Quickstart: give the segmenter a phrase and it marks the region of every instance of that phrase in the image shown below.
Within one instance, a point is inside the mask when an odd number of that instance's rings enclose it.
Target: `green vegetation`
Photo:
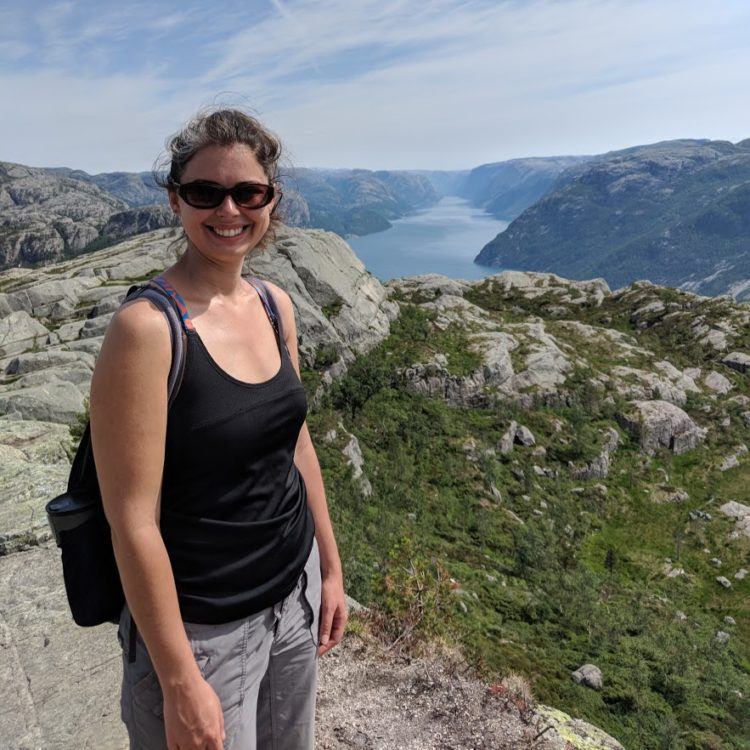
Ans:
[[[326,305],[321,308],[323,315],[328,319],[335,317],[338,313],[343,305],[344,300],[341,298],[337,298],[334,302],[329,305]]]
[[[383,631],[396,647],[414,650],[433,639],[457,641],[482,675],[493,681],[513,670],[527,675],[538,699],[598,725],[630,748],[682,750],[750,747],[750,578],[735,581],[731,574],[748,561],[748,541],[726,541],[733,522],[717,510],[729,498],[747,503],[750,472],[746,465],[720,474],[716,468],[721,457],[742,439],[741,404],[728,407],[732,422],[722,430],[712,430],[703,448],[678,457],[665,452],[649,459],[623,434],[607,480],[572,481],[567,461],[585,462],[599,454],[604,430],[624,401],[609,389],[591,386],[591,369],[580,367],[568,377],[566,398],[551,406],[538,401],[527,411],[506,402],[489,409],[452,407],[408,391],[401,369],[444,353],[456,374],[476,367],[460,329],[435,330],[433,314],[404,300],[387,340],[354,362],[307,417],[322,466],[349,593],[364,604],[374,606]],[[700,348],[700,362],[690,361],[679,328],[658,323],[640,332],[615,300],[597,309],[577,308],[580,321],[623,331],[679,365],[707,363],[709,353]],[[341,451],[348,440],[337,426],[340,420],[359,440],[373,494],[364,498]],[[548,453],[542,458],[520,445],[504,456],[495,447],[512,419],[528,426]],[[505,319],[528,316],[521,299],[499,301],[479,286],[471,298]],[[569,673],[589,661],[603,670],[603,688],[600,692],[576,684]],[[698,395],[686,408],[707,422],[720,416],[716,402]],[[677,503],[655,502],[660,491],[677,487],[686,490],[690,499]],[[688,574],[671,578],[665,576],[665,557]],[[606,348],[591,349],[594,364],[606,361]],[[732,589],[724,589],[715,582],[717,574],[732,578]],[[741,393],[747,390],[745,379],[726,372]],[[695,509],[711,513],[711,522],[689,517]],[[537,475],[534,465],[550,468],[549,475]],[[719,630],[730,633],[728,643],[716,638]],[[336,438],[327,443],[322,437],[336,428]],[[709,559],[715,556],[722,561],[720,571]],[[538,298],[527,306],[550,303]]]
[[[106,235],[101,235],[86,245],[82,250],[71,252],[66,252],[64,257],[72,259],[82,254],[85,254],[106,248],[120,241],[123,238],[112,238]]]
[[[72,450],[74,454],[89,422],[89,412],[90,406],[89,397],[84,397],[84,410],[76,415],[76,423],[69,427],[72,443]]]

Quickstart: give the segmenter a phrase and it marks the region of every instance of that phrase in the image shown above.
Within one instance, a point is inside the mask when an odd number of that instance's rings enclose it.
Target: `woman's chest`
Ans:
[[[283,356],[283,342],[278,340],[276,333],[263,312],[261,317],[257,315],[246,315],[234,317],[205,315],[192,319],[195,330],[191,335],[197,338],[199,345],[205,354],[215,365],[218,369],[237,381],[249,384],[261,384],[271,379],[281,368]]]

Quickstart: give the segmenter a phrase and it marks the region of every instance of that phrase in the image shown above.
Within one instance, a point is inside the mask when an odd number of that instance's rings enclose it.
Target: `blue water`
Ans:
[[[442,199],[434,206],[393,222],[393,226],[386,231],[347,240],[369,271],[382,282],[396,277],[430,273],[440,273],[456,279],[480,279],[500,272],[500,268],[483,267],[473,263],[473,259],[485,244],[508,226],[508,222],[498,220],[460,198],[451,196]]]

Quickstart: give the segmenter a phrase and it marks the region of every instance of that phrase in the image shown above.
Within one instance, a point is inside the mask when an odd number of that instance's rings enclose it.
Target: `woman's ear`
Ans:
[[[283,195],[281,191],[277,185],[275,186],[275,194],[270,213],[270,216],[274,214],[278,207]]]
[[[179,200],[176,191],[170,189],[168,192],[169,203],[175,215],[180,216],[180,209]]]

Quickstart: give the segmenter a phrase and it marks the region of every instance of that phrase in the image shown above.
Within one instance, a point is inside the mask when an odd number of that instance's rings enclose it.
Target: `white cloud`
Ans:
[[[91,170],[140,169],[149,164],[167,136],[200,105],[211,102],[219,92],[235,92],[225,100],[249,104],[283,137],[296,164],[380,168],[458,168],[515,156],[561,153],[591,153],[666,138],[684,137],[743,138],[750,113],[750,104],[741,92],[747,90],[750,50],[745,38],[750,6],[743,2],[698,3],[691,0],[536,0],[531,2],[380,0],[267,1],[264,7],[235,6],[221,16],[206,13],[205,6],[183,2],[175,12],[162,12],[160,6],[114,7],[72,25],[70,3],[47,7],[42,23],[49,50],[38,72],[7,70],[0,78],[4,97],[0,128],[7,151],[0,157],[37,164],[65,164]],[[134,46],[130,73],[106,73],[110,40],[142,37],[155,41],[160,54],[151,59]],[[0,39],[0,58],[19,60],[29,39]],[[199,73],[176,81],[170,71],[195,68]],[[84,76],[77,64],[83,58],[89,63]]]

